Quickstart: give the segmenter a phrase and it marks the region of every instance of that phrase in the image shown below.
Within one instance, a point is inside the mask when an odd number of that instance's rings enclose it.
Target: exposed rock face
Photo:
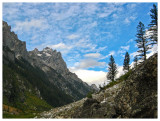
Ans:
[[[47,75],[50,81],[51,82],[59,88],[64,91],[68,94],[74,97],[72,98],[76,100],[86,96],[87,93],[90,89],[90,87],[80,79],[78,78],[76,74],[72,73],[68,70],[67,66],[62,57],[60,52],[57,52],[55,49],[54,52],[51,48],[47,47],[42,50],[43,51],[38,51],[38,49],[34,49],[34,50],[29,52],[29,56],[30,58],[29,60],[32,65],[37,66],[43,70]]]
[[[3,44],[4,48],[3,55],[8,58],[12,61],[16,58],[20,60],[20,58],[23,58],[29,62],[32,66],[37,67],[44,71],[46,74],[48,78],[47,80],[48,80],[65,93],[73,97],[73,100],[77,100],[82,98],[86,96],[86,95],[90,90],[91,89],[89,85],[78,78],[76,74],[72,73],[68,70],[67,66],[62,57],[60,52],[57,52],[55,49],[54,52],[51,48],[47,47],[40,51],[36,48],[32,51],[28,52],[26,48],[26,43],[19,40],[17,36],[14,32],[11,32],[11,28],[7,23],[3,21]],[[9,48],[10,51],[5,51],[6,48]]]
[[[98,92],[99,91],[99,87],[98,89],[97,86],[94,84],[92,84],[91,87],[95,92]]]
[[[125,83],[120,91],[115,98],[115,103],[117,112],[117,116],[119,116],[125,118],[129,117],[136,118],[156,118],[157,116],[157,54],[155,54],[155,55],[151,57],[142,64],[137,67],[129,78]]]
[[[2,57],[6,57],[3,59],[3,61],[6,65],[8,63],[7,60],[8,59],[4,59],[7,58],[9,59],[9,61],[15,62],[15,56],[14,52],[10,50],[7,46],[3,46],[3,51],[4,49],[3,54],[4,56]]]
[[[102,92],[101,93],[92,95],[93,99],[89,99],[84,102],[82,107],[81,107],[74,112],[73,116],[72,114],[73,118],[156,118],[157,116],[157,54],[155,54],[143,63],[138,66],[133,72],[127,80],[120,83]]]
[[[21,57],[22,57],[26,59],[27,59],[28,54],[26,48],[26,42],[23,42],[18,39],[17,35],[13,32],[11,32],[11,28],[10,25],[9,27],[7,23],[3,21],[3,46],[5,46],[9,47],[9,49],[15,53],[16,58]]]

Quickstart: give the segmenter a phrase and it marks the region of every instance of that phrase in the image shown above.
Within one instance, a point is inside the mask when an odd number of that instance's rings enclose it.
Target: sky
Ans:
[[[150,10],[153,6],[154,3],[144,3],[137,2],[129,3],[117,2],[113,3],[109,2],[93,3],[81,3],[83,2],[75,3],[22,3],[18,2],[18,3],[13,2],[11,3],[3,2],[2,6],[2,10],[3,20],[7,22],[11,26],[11,30],[17,34],[19,39],[26,42],[27,51],[31,51],[35,48],[42,51],[44,47],[49,47],[62,53],[62,56],[68,67],[70,71],[77,74],[81,79],[89,84],[93,84],[100,85],[98,84],[108,83],[106,76],[110,55],[113,55],[118,68],[118,72],[117,77],[123,74],[123,63],[126,50],[130,55],[131,60],[129,64],[133,63],[133,59],[136,54],[138,49],[135,42],[136,36],[136,27],[141,20],[147,28],[151,21],[150,14]],[[149,56],[158,49],[155,46],[150,52]]]

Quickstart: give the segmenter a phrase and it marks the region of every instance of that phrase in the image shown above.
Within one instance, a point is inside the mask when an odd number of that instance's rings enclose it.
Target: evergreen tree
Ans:
[[[137,34],[136,35],[137,39],[135,41],[137,42],[137,46],[139,49],[137,52],[141,53],[137,56],[140,56],[140,59],[143,59],[145,62],[146,58],[146,54],[148,53],[149,46],[147,45],[148,41],[145,36],[145,27],[143,23],[141,22],[139,22],[139,25],[137,27]]]
[[[149,36],[148,38],[151,40],[152,44],[151,42],[152,46],[153,44],[157,44],[157,39],[158,41],[157,37],[157,33],[158,25],[157,26],[158,20],[158,16],[157,11],[158,13],[157,8],[157,7],[154,3],[153,6],[154,7],[150,10],[151,14],[150,15],[152,20],[151,21],[149,25],[150,28],[148,29],[149,33],[148,37]]]
[[[113,82],[117,73],[117,67],[114,60],[113,56],[111,54],[110,59],[110,61],[108,65],[108,68],[107,79],[112,81]]]
[[[123,65],[123,69],[125,72],[125,70],[129,71],[129,68],[130,56],[128,52],[126,52],[124,61]]]
[[[158,17],[157,11],[157,7],[154,3],[153,6],[154,7],[150,10],[151,14],[150,15],[152,20],[150,24],[148,25],[152,26],[156,25],[157,27]]]
[[[134,60],[133,60],[135,64],[134,63],[134,67],[137,67],[138,63],[138,59],[137,54],[134,58]]]

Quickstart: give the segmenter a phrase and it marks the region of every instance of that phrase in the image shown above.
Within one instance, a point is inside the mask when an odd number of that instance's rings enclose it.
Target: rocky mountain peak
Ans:
[[[45,47],[42,51],[47,52],[53,52],[53,49],[49,47]]]
[[[13,50],[15,54],[16,59],[17,58],[22,57],[26,59],[27,59],[28,55],[26,47],[26,42],[22,41],[19,40],[17,36],[14,32],[11,32],[11,27],[7,24],[8,23],[3,21],[3,46],[8,46],[12,52]]]
[[[60,91],[65,94],[69,96],[68,98],[72,100],[72,101],[75,100],[81,99],[86,96],[86,95],[90,90],[90,86],[86,83],[84,82],[80,79],[74,74],[69,71],[65,62],[62,57],[61,53],[56,51],[49,47],[44,48],[42,51],[41,51],[36,48],[35,49],[31,51],[27,51],[26,46],[26,42],[22,42],[22,41],[18,39],[17,35],[13,32],[9,31],[11,30],[11,27],[5,22],[3,22],[3,54],[5,58],[14,62],[15,58],[14,57],[18,58],[20,57],[24,59],[18,59],[19,62],[23,61],[29,65],[33,66],[31,67],[41,72],[46,76],[45,79],[45,80],[47,84],[51,83],[53,85]],[[39,77],[42,75],[36,75],[35,76]],[[56,95],[56,91],[54,95],[53,93],[54,96]],[[6,64],[8,63],[6,60]],[[59,97],[56,98],[60,99]],[[55,97],[53,97],[54,100]]]
[[[39,52],[39,51],[36,47],[33,51],[33,53],[38,54]]]
[[[99,87],[98,89],[97,86],[94,84],[92,84],[91,87],[94,91],[99,91]]]

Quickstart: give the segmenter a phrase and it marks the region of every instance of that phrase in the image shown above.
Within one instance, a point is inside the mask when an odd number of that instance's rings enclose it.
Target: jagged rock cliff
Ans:
[[[76,100],[84,97],[88,93],[91,88],[91,87],[87,86],[89,85],[87,84],[80,79],[78,78],[76,74],[72,73],[68,70],[67,66],[62,57],[60,52],[57,52],[55,49],[54,52],[51,48],[47,47],[40,51],[38,49],[34,49],[34,50],[29,52],[29,57],[32,57],[29,60],[31,64],[40,68],[46,73],[48,77],[50,82],[51,82],[59,88],[64,91],[68,94],[74,97],[72,98]]]
[[[92,94],[92,99],[88,98],[84,98],[84,99],[77,102],[75,102],[65,106],[53,109],[50,111],[41,113],[39,117],[48,118],[157,118],[157,54],[155,54],[152,56],[143,63],[137,66],[139,67],[135,68],[134,68],[130,76],[126,80],[119,83],[96,94]]]
[[[131,75],[126,81],[123,86],[121,90],[114,99],[116,107],[115,108],[117,112],[117,116],[119,117],[126,118],[130,117],[135,118],[156,118],[157,116],[157,73],[157,54],[155,54],[143,63],[136,68]]]
[[[76,74],[72,73],[68,70],[67,66],[62,57],[61,53],[51,49],[47,47],[40,51],[38,49],[34,49],[33,51],[28,52],[26,48],[26,42],[22,42],[22,41],[18,39],[17,35],[13,32],[11,32],[11,28],[7,23],[3,21],[3,61],[4,67],[8,69],[8,68],[13,72],[14,70],[16,74],[12,76],[6,75],[6,77],[4,81],[4,86],[9,81],[13,81],[13,76],[16,84],[18,79],[15,75],[23,76],[21,77],[25,79],[21,81],[23,82],[28,81],[29,85],[36,90],[35,95],[38,95],[39,98],[42,98],[47,101],[50,105],[55,106],[59,106],[81,99],[86,96],[86,94],[90,91],[91,87],[86,83],[79,79]],[[3,87],[5,91],[6,97],[8,99],[6,91],[7,93],[11,90],[5,86]],[[14,88],[20,89],[15,86],[21,86],[21,84],[19,85],[14,85]],[[39,84],[38,82],[39,79]],[[9,91],[6,90],[8,89]],[[18,89],[17,92],[18,94]],[[47,93],[49,94],[44,94]]]
[[[20,57],[21,56],[26,59],[27,59],[28,54],[27,51],[26,46],[26,42],[22,41],[19,40],[17,36],[14,32],[11,32],[11,28],[12,27],[8,26],[7,22],[4,22],[3,20],[3,46],[7,47],[12,51],[15,53],[16,58]]]
[[[97,95],[93,95],[93,99],[87,99],[86,101],[80,109],[76,110],[74,114],[73,115],[74,118],[156,118],[157,116],[157,54],[155,54],[147,60],[134,69],[132,73],[127,80],[124,81],[119,84],[112,87]],[[88,104],[88,106],[85,105]]]

